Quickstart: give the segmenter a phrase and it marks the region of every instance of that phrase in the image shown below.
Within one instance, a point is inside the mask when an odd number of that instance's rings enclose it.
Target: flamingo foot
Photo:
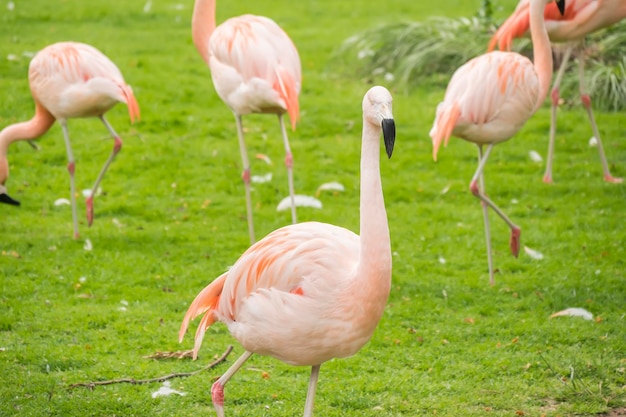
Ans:
[[[94,215],[93,200],[93,196],[91,196],[86,199],[86,202],[87,216],[88,225],[90,228],[93,222]]]
[[[547,184],[552,184],[553,182],[553,180],[551,174],[545,174],[543,178],[543,182]]]
[[[607,182],[612,183],[621,183],[624,181],[623,178],[614,177],[611,175],[610,174],[606,174],[603,179]]]
[[[224,417],[224,387],[218,380],[212,385],[211,392],[212,401],[218,417]]]
[[[80,236],[78,232],[74,232],[73,236],[74,240],[78,240],[80,237]]]
[[[521,229],[519,228],[511,228],[510,248],[513,255],[513,256],[517,258],[519,254],[520,248],[521,233]]]

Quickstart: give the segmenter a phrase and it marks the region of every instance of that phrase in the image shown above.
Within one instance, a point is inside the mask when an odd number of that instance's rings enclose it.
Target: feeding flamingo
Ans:
[[[286,112],[289,116],[293,131],[299,118],[299,104],[298,97],[301,87],[301,65],[297,50],[290,38],[274,21],[266,17],[248,14],[231,18],[216,27],[216,0],[196,0],[192,20],[192,37],[197,50],[210,68],[213,82],[219,96],[233,112],[236,120],[239,144],[243,167],[242,177],[245,187],[248,228],[251,244],[255,241],[250,190],[250,166],[247,154],[241,116],[253,113],[269,113],[278,115],[279,122],[286,154],[285,161],[288,174],[288,183],[291,202],[292,222],[297,223],[293,179],[293,158],[282,116]]]
[[[546,5],[544,13],[548,34],[551,41],[556,43],[567,42],[575,42],[566,49],[551,91],[551,102],[552,106],[550,135],[546,169],[543,179],[546,183],[552,183],[552,168],[556,130],[557,107],[560,98],[559,93],[559,87],[573,49],[578,45],[582,45],[586,35],[617,23],[626,17],[626,1],[620,0],[568,0],[568,5],[563,15],[559,15],[553,3]],[[500,27],[491,39],[488,49],[493,50],[497,44],[501,50],[510,50],[513,39],[527,35],[529,25],[529,0],[521,0],[513,13]],[[597,141],[604,177],[607,182],[619,183],[624,180],[615,177],[611,174],[598,129],[592,109],[591,100],[584,83],[584,54],[580,54],[578,59],[579,67],[579,89],[581,101],[587,113],[595,137]]]
[[[40,136],[47,132],[57,119],[60,123],[63,131],[68,159],[67,169],[70,175],[71,200],[74,238],[79,238],[74,179],[75,162],[71,147],[67,123],[69,118],[98,117],[102,121],[114,140],[113,150],[100,172],[86,200],[88,225],[93,223],[93,196],[109,166],[121,148],[122,142],[119,136],[105,118],[104,114],[120,101],[127,104],[131,122],[139,118],[139,107],[131,89],[125,82],[121,73],[114,63],[98,50],[87,44],[72,42],[60,42],[48,46],[36,54],[29,65],[29,82],[32,96],[35,102],[35,115],[31,120],[11,125],[0,131],[0,202],[16,205],[21,204],[9,196],[5,184],[9,174],[7,155],[9,144],[19,140],[31,140]]]
[[[251,246],[232,267],[200,292],[185,314],[179,335],[181,341],[191,320],[204,313],[195,336],[194,359],[199,349],[206,329],[217,320],[224,322],[246,351],[212,386],[212,400],[219,417],[224,417],[224,385],[253,353],[272,356],[289,364],[312,367],[304,413],[305,417],[312,415],[316,386],[321,364],[329,360],[353,355],[370,339],[382,315],[390,290],[392,265],[390,239],[380,174],[380,136],[382,130],[387,156],[391,157],[395,140],[395,126],[392,114],[392,98],[387,89],[378,86],[370,88],[363,100],[363,123],[360,190],[360,236],[344,228],[324,223],[308,222],[282,227]]]
[[[433,144],[433,158],[437,160],[437,153],[442,142],[447,143],[451,135],[475,143],[478,147],[478,167],[470,183],[470,191],[482,201],[487,248],[490,283],[495,284],[492,259],[488,212],[490,206],[507,224],[511,230],[510,247],[512,254],[517,257],[519,253],[521,231],[485,193],[483,170],[494,145],[506,141],[516,134],[542,103],[548,93],[553,64],[550,45],[543,17],[543,9],[549,0],[530,0],[530,23],[534,57],[534,63],[527,58],[517,53],[496,51],[481,55],[472,59],[458,69],[453,75],[448,85],[443,102],[437,106],[436,117],[430,133]],[[565,5],[565,0],[557,0],[558,9],[563,12]],[[483,145],[488,146],[483,154]]]

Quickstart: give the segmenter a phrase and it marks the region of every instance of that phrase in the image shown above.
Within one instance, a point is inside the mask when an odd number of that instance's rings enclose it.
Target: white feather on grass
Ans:
[[[543,161],[542,157],[541,156],[537,151],[532,150],[529,152],[529,156],[532,161],[535,162],[539,163]]]
[[[294,198],[296,207],[307,207],[320,209],[323,207],[322,202],[314,197],[310,196],[302,195],[295,195]],[[283,211],[291,208],[291,197],[289,196],[281,200],[277,207],[277,211]]]
[[[585,309],[581,308],[567,308],[567,309],[554,313],[549,317],[552,318],[561,316],[580,317],[586,320],[593,320],[593,314]]]
[[[542,260],[544,257],[544,255],[540,252],[536,250],[530,248],[526,246],[524,246],[524,249],[527,255],[531,258],[535,260]]]
[[[345,188],[341,183],[334,181],[333,182],[329,182],[321,184],[317,189],[315,195],[318,196],[320,195],[321,191],[338,191],[342,192],[345,191]]]

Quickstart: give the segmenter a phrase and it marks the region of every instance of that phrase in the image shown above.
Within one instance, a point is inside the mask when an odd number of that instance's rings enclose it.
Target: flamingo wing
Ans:
[[[532,63],[526,58],[516,53],[495,51],[472,59],[457,70],[452,77],[447,88],[443,102],[438,105],[436,118],[430,133],[434,145],[433,155],[435,159],[439,147],[451,134],[478,143],[488,143],[499,142],[509,139],[519,130],[534,111],[539,92],[539,82]]]
[[[324,314],[314,308],[320,300],[333,299],[332,293],[341,293],[344,286],[355,273],[358,260],[359,237],[347,229],[323,223],[307,222],[286,226],[276,230],[250,247],[229,270],[204,289],[194,300],[186,314],[179,335],[181,340],[190,321],[199,315],[204,314],[196,333],[194,353],[198,351],[207,328],[217,319],[229,323],[246,324],[254,317],[256,329],[266,326],[272,328],[293,320],[309,319],[311,314]],[[310,308],[310,314],[304,314],[302,309]]]
[[[266,17],[251,15],[244,15],[227,20],[214,31],[209,41],[210,65],[214,84],[219,96],[238,114],[246,114],[254,112],[279,113],[288,111],[293,128],[299,117],[298,95],[301,87],[301,66],[298,52],[288,35],[272,20]]]

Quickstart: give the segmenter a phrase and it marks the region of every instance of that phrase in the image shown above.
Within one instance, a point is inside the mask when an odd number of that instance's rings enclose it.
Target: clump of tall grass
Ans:
[[[425,82],[445,86],[454,71],[470,59],[485,52],[488,42],[496,27],[492,22],[490,2],[485,2],[476,16],[467,18],[455,18],[435,17],[422,21],[393,22],[365,30],[350,37],[343,42],[334,54],[334,61],[354,76],[373,80],[382,77],[400,87],[410,89]],[[564,76],[561,86],[563,96],[578,99],[578,57],[586,56],[585,83],[597,109],[608,111],[617,111],[626,108],[626,20],[612,27],[589,35],[583,48],[576,50]],[[514,50],[532,58],[532,43],[525,37],[514,42]],[[555,65],[561,64],[557,53]]]

